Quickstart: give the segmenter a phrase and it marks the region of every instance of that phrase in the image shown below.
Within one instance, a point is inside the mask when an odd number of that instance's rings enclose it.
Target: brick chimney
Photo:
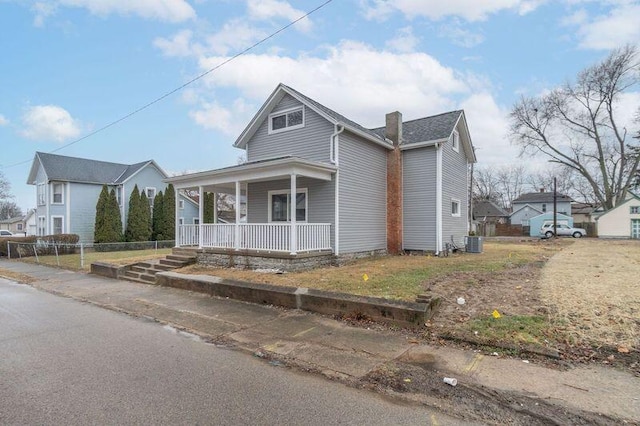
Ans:
[[[400,149],[400,145],[402,141],[402,114],[396,111],[386,115],[386,124],[385,137],[393,142],[393,149],[387,152],[387,251],[391,254],[399,254],[402,250],[402,172],[402,158]]]

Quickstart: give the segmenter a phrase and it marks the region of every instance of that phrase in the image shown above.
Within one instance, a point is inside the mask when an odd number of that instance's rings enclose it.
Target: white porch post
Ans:
[[[180,236],[179,213],[179,191],[176,187],[174,191],[175,193],[175,218],[174,216],[175,224],[175,234],[174,232],[175,245],[176,247],[180,247]]]
[[[296,220],[297,198],[296,178],[296,174],[291,174],[291,183],[290,206],[291,223],[290,236],[290,255],[296,255],[297,251],[297,225]]]
[[[235,243],[235,249],[236,251],[240,249],[240,203],[241,191],[240,182],[236,180],[235,185]]]
[[[203,222],[204,210],[205,194],[203,186],[199,186],[199,215],[198,228],[199,248],[203,248]]]
[[[218,223],[218,213],[217,206],[218,198],[218,194],[219,193],[215,192],[213,194],[213,223],[216,224]]]

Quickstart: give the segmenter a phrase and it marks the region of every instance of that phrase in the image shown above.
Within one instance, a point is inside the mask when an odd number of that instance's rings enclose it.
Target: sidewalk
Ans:
[[[448,347],[416,344],[400,333],[352,327],[329,318],[297,310],[289,310],[210,297],[203,294],[170,288],[109,279],[92,275],[3,259],[0,263],[0,268],[28,275],[36,280],[29,285],[45,291],[140,317],[147,317],[195,334],[214,343],[241,349],[260,357],[276,360],[353,384],[360,384],[373,372],[388,370],[407,364],[413,367],[420,366],[429,371],[435,382],[431,386],[441,390],[440,396],[459,397],[470,389],[485,394],[494,390],[522,397],[522,401],[539,401],[540,405],[549,403],[567,410],[591,412],[640,422],[640,379],[628,373],[598,366],[578,366],[563,372],[515,359],[506,359]],[[457,378],[458,386],[454,388],[440,382],[444,376]]]

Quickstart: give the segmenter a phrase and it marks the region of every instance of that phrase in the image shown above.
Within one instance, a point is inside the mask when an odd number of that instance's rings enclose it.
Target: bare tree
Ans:
[[[22,211],[13,200],[13,196],[11,193],[11,187],[9,181],[5,177],[1,170],[0,172],[0,220],[8,219],[22,215]]]
[[[510,207],[512,200],[522,194],[525,184],[527,174],[524,165],[492,167],[491,166],[479,167],[474,171],[474,199],[479,200],[489,200],[504,208]]]
[[[549,158],[550,162],[569,168],[583,177],[591,189],[596,200],[607,210],[612,208],[625,198],[626,192],[636,173],[640,159],[640,145],[627,135],[627,130],[616,117],[616,112],[621,96],[640,82],[640,66],[636,46],[627,46],[613,51],[605,60],[580,72],[575,83],[568,83],[549,93],[536,97],[523,97],[514,107],[510,115],[511,123],[511,137],[521,148],[521,153],[541,154]]]

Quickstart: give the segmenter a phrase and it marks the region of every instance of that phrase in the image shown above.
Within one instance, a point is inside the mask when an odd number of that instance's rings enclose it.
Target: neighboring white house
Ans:
[[[597,223],[598,235],[601,238],[625,238],[640,239],[640,197],[632,193],[628,193],[627,199],[616,207],[602,214],[596,218]]]

